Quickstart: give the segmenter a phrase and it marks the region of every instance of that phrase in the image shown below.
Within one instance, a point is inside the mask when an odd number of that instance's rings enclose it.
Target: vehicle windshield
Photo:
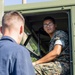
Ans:
[[[36,35],[34,31],[33,32],[35,35],[37,39],[37,41],[35,38],[32,33],[28,28],[29,27],[25,26],[25,32],[27,36],[27,38],[24,44],[24,45],[28,50],[30,53],[32,60],[33,61],[37,60],[38,59],[43,56],[43,55],[47,53],[47,49],[46,51],[44,47],[46,46],[44,46],[43,46],[42,42],[40,41],[42,41],[40,37],[42,36],[42,37],[46,38],[46,36],[39,33]],[[43,44],[45,45],[45,43]]]

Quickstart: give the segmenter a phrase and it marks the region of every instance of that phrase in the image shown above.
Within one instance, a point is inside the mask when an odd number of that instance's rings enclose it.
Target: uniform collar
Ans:
[[[1,40],[8,40],[16,43],[16,41],[12,38],[8,36],[2,36]]]

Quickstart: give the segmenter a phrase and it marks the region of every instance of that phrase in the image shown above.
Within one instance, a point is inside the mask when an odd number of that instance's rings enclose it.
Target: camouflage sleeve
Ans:
[[[58,45],[57,44],[64,46],[62,47],[65,47],[65,42],[62,40],[56,40],[54,45]]]
[[[66,32],[59,30],[61,31],[57,31],[56,34],[55,40],[55,44],[60,44],[64,46],[62,47],[65,47],[68,41],[68,34],[67,36]],[[58,41],[59,40],[61,41]]]

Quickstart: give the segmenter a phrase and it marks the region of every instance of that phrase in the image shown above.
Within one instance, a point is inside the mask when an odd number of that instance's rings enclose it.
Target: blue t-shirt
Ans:
[[[30,55],[27,49],[20,45],[15,42],[16,41],[11,38],[7,36],[3,36],[0,41],[0,75],[35,75],[33,66],[32,65],[31,58],[30,60]]]

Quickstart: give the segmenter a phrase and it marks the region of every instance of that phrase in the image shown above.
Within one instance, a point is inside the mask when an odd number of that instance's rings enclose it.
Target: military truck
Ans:
[[[45,55],[48,51],[50,38],[49,37],[44,31],[43,28],[42,24],[43,18],[47,16],[51,16],[55,18],[58,28],[59,29],[61,29],[67,32],[69,36],[69,41],[70,57],[70,75],[75,75],[75,70],[74,72],[75,68],[75,13],[74,15],[75,11],[75,0],[52,0],[54,1],[44,2],[35,3],[25,4],[15,5],[9,6],[5,6],[4,9],[5,9],[4,11],[5,13],[9,11],[15,10],[21,12],[25,18],[26,21],[25,26],[25,31],[27,35],[25,36],[25,40],[23,40],[23,43],[25,47],[29,50],[32,58],[32,61],[34,61]]]

